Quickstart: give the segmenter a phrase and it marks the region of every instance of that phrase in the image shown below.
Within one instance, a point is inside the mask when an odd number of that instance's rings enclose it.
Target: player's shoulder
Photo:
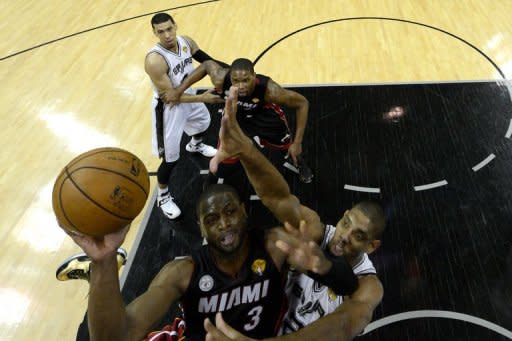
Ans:
[[[366,253],[363,253],[360,259],[353,267],[354,273],[359,276],[370,275],[374,275],[377,273],[372,261]]]
[[[145,65],[148,66],[158,66],[162,64],[166,64],[166,62],[162,54],[158,52],[155,50],[151,50],[146,54],[145,61]]]
[[[194,42],[194,39],[191,37],[187,35],[181,35],[178,37],[180,37],[188,42]]]
[[[168,270],[166,271],[185,270],[190,268],[193,269],[195,265],[195,262],[192,256],[178,256],[180,257],[176,257],[171,261],[166,264],[163,269],[164,269]]]
[[[181,37],[190,47],[192,51],[190,52],[194,53],[199,49],[198,45],[194,39],[189,36],[185,35],[182,35]]]

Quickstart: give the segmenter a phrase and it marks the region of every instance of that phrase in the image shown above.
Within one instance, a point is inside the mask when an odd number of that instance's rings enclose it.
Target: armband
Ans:
[[[330,269],[325,275],[320,275],[311,271],[306,272],[308,276],[333,290],[335,294],[339,296],[350,295],[358,288],[358,280],[351,267],[344,257],[329,257],[325,256],[333,263]]]
[[[195,60],[201,63],[208,60],[213,60],[213,58],[206,53],[200,49],[198,49],[192,56],[194,60]]]
[[[212,60],[219,64],[221,67],[226,68],[230,68],[230,65],[227,64],[221,61],[213,59],[212,57],[200,49],[199,49],[192,55],[193,59],[201,63],[205,61]]]

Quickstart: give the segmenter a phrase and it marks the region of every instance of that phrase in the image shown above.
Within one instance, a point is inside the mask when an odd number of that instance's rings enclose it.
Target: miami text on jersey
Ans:
[[[201,313],[206,313],[221,312],[225,310],[228,310],[233,307],[242,304],[257,302],[268,295],[269,279],[254,284],[241,287],[237,287],[226,292],[221,293],[206,297],[201,297],[198,304],[198,311]]]

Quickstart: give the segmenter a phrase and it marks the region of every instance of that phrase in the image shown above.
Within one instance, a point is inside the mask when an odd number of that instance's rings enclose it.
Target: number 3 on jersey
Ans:
[[[259,323],[261,319],[260,318],[261,313],[263,309],[261,305],[253,308],[249,311],[248,315],[251,319],[249,323],[247,323],[243,326],[245,331],[249,331],[255,328]]]

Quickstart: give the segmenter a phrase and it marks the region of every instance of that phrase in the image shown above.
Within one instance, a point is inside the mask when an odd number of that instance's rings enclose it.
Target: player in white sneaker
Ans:
[[[157,204],[168,218],[175,219],[180,215],[181,211],[174,201],[168,188],[168,183],[171,172],[179,158],[181,138],[184,132],[192,138],[185,149],[190,152],[199,153],[207,157],[215,156],[216,149],[203,143],[202,138],[210,123],[210,114],[204,103],[219,103],[224,102],[220,97],[209,92],[197,96],[194,90],[189,88],[180,99],[180,103],[171,103],[170,99],[176,90],[175,90],[194,69],[192,59],[200,62],[213,59],[202,51],[191,38],[184,36],[176,36],[177,25],[172,17],[166,13],[158,13],[152,17],[151,23],[155,36],[160,40],[147,54],[145,62],[145,70],[152,82],[154,90],[154,95],[152,101],[152,121],[153,125],[152,134],[153,152],[161,158],[162,162],[157,171],[158,185],[158,195]]]

